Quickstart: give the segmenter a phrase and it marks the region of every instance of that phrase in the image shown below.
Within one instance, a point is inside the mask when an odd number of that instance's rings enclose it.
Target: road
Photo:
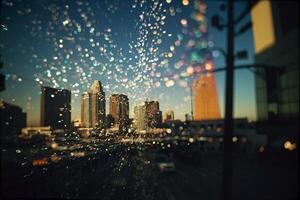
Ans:
[[[214,200],[221,199],[220,194],[222,175],[222,154],[218,152],[206,152],[201,153],[201,162],[197,164],[184,160],[172,151],[176,170],[174,173],[163,173],[159,172],[155,159],[156,156],[161,149],[159,148],[139,143],[140,144],[122,144],[116,145],[107,150],[81,158],[63,161],[53,167],[49,166],[31,169],[31,174],[26,177],[18,175],[11,177],[6,176],[2,184],[4,193],[6,197],[50,198],[90,199],[119,200],[123,199],[170,200],[177,200],[209,199]],[[233,199],[259,199],[264,200],[273,199],[288,200],[297,198],[297,167],[285,166],[276,166],[266,163],[262,163],[255,159],[246,157],[242,155],[234,156],[233,181]]]

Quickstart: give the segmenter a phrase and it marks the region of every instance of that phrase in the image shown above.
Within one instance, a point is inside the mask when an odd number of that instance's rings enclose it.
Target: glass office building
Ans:
[[[299,117],[299,45],[298,6],[296,2],[274,1],[259,1],[254,7],[251,13],[252,17],[254,42],[255,42],[255,62],[257,66],[256,75],[256,95],[257,109],[258,131],[271,136],[287,136],[298,137],[299,128],[297,122]]]

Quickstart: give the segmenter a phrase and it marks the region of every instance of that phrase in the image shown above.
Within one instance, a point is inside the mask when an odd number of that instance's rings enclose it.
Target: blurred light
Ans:
[[[186,27],[187,25],[187,20],[185,19],[181,19],[180,23],[181,23],[182,26]]]
[[[189,0],[182,0],[182,4],[185,6],[188,6],[189,4]]]
[[[264,146],[260,146],[259,148],[259,152],[262,152],[260,153],[264,152],[264,148],[265,150]]]
[[[85,156],[85,152],[84,152],[78,151],[80,152],[71,152],[70,155],[74,157],[81,157]]]
[[[58,144],[56,143],[52,143],[51,146],[52,149],[56,149],[58,146]]]
[[[218,57],[219,56],[219,52],[216,50],[215,49],[212,53],[213,57]]]
[[[217,127],[216,130],[216,132],[220,133],[222,131],[222,127]]]
[[[193,54],[192,52],[190,58],[192,62],[201,62],[202,58],[200,56],[197,52],[193,52]]]
[[[186,72],[190,75],[194,73],[194,68],[191,66],[189,66],[186,71],[188,71]]]
[[[166,0],[167,3],[171,3],[173,1],[171,0]]]
[[[234,143],[237,142],[238,138],[237,137],[233,137],[232,140]]]
[[[204,15],[200,13],[197,13],[192,16],[194,20],[195,19],[197,21],[201,21],[205,20],[205,16]]]
[[[156,87],[160,87],[160,82],[156,82],[155,85]]]
[[[174,81],[172,80],[167,80],[165,84],[167,88],[168,87],[172,87],[174,85]]]
[[[170,50],[173,51],[175,50],[175,48],[172,44],[172,46],[170,46]]]
[[[194,142],[194,139],[193,138],[189,138],[189,142],[192,143]]]
[[[207,62],[206,64],[205,62],[205,68],[208,72],[209,71],[213,69],[213,64],[211,62]]]
[[[45,158],[41,159],[33,160],[32,163],[33,166],[43,166],[48,164],[48,162],[47,158]]]
[[[61,157],[60,157],[55,154],[54,154],[52,155],[51,156],[51,161],[56,163],[60,161],[61,159]]]
[[[188,47],[190,48],[194,46],[195,45],[195,41],[193,40],[189,40],[188,43]]]
[[[284,144],[284,148],[288,150],[292,151],[296,149],[296,143],[291,143],[291,142],[287,140]]]

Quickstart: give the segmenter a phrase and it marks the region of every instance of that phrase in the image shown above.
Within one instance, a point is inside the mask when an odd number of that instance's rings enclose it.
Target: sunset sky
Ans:
[[[1,22],[0,38],[1,59],[5,66],[0,71],[6,74],[6,90],[0,94],[3,100],[22,107],[24,111],[28,113],[27,125],[39,125],[40,111],[40,84],[48,86],[68,89],[72,91],[72,119],[80,119],[80,94],[88,89],[94,80],[100,80],[103,84],[108,106],[109,96],[113,93],[122,93],[128,95],[130,102],[130,117],[133,117],[133,106],[145,100],[159,100],[161,111],[173,110],[177,119],[184,119],[184,115],[190,112],[190,90],[188,85],[195,76],[183,78],[179,75],[186,71],[185,67],[174,67],[184,52],[184,42],[188,38],[183,38],[180,45],[173,45],[183,37],[187,37],[182,34],[183,18],[190,26],[191,14],[195,11],[193,1],[188,1],[189,5],[184,5],[179,1],[139,1],[108,0],[104,1],[49,1],[45,0],[37,1],[21,1],[3,0]],[[235,117],[247,117],[252,120],[256,120],[256,113],[254,84],[254,74],[248,70],[240,70],[235,72]],[[215,47],[226,48],[226,30],[220,31],[212,27],[210,23],[212,14],[220,14],[226,23],[226,12],[218,10],[223,1],[208,1],[207,6],[206,19],[208,24],[209,42]],[[242,61],[236,61],[236,64],[252,63],[254,53],[252,31],[250,30],[235,39],[235,50],[248,50],[249,59]],[[225,72],[215,73],[222,116],[224,116],[224,108]],[[216,52],[212,52],[215,69],[225,66],[224,57]],[[236,9],[236,15],[243,11],[246,1],[235,2]],[[250,20],[248,15],[241,24]]]

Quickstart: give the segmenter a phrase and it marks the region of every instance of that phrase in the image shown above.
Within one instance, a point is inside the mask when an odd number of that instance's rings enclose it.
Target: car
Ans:
[[[161,173],[168,172],[175,172],[175,165],[173,161],[170,157],[170,156],[162,154],[159,154],[156,158],[156,160],[157,166],[159,170]]]

